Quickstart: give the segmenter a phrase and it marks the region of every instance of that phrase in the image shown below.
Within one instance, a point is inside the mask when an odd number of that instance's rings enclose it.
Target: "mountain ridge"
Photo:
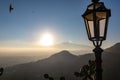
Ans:
[[[110,47],[105,50],[107,52],[115,53],[119,53],[120,49],[120,42],[118,43],[117,43]]]
[[[65,76],[66,80],[78,80],[78,78],[77,78],[72,74],[76,71],[79,71],[82,66],[88,64],[88,60],[94,60],[94,54],[89,54],[78,56],[76,58],[76,55],[72,55],[69,51],[64,50],[64,51],[59,52],[45,59],[30,63],[23,64],[7,68],[6,69],[5,73],[4,74],[0,79],[11,80],[39,80],[37,79],[45,80],[43,76],[45,73],[49,74],[55,78],[55,80],[59,80],[58,78],[61,76]],[[103,58],[102,56],[103,60],[103,80],[113,80],[115,78],[118,80],[120,80],[120,78],[118,74],[120,74],[120,72],[118,71],[120,71],[119,67],[120,63],[119,64],[120,58],[119,60],[120,54],[109,53],[103,52]],[[110,50],[108,51],[111,51],[114,47],[115,49],[116,45],[113,46],[109,48]],[[120,46],[118,46],[116,47],[120,47]],[[119,50],[118,53],[120,53]],[[67,54],[67,58],[66,56]],[[66,57],[63,57],[64,56]]]

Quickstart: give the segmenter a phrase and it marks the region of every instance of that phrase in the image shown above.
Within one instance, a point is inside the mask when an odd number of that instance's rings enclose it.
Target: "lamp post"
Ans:
[[[95,57],[96,69],[95,80],[102,80],[102,64],[101,53],[104,51],[101,49],[102,41],[106,40],[107,30],[109,17],[111,16],[111,10],[106,8],[107,7],[105,7],[103,2],[99,2],[99,0],[92,0],[92,3],[89,5],[88,6],[85,12],[82,16],[84,19],[85,24],[88,37],[89,40],[93,42],[93,44],[95,47],[96,48],[92,51],[95,53]]]

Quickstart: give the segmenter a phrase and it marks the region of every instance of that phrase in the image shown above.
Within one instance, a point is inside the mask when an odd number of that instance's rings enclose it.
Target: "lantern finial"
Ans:
[[[99,2],[99,0],[92,0],[93,3],[95,3]]]

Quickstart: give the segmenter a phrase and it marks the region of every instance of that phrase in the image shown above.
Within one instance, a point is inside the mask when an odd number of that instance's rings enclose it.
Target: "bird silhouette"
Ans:
[[[9,12],[12,13],[10,12],[14,9],[11,3],[9,7]]]

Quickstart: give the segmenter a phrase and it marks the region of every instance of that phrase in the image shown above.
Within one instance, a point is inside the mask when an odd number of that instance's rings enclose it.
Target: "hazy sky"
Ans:
[[[80,44],[91,45],[92,47],[92,43],[88,40],[85,28],[83,19],[81,16],[84,12],[86,10],[87,4],[88,6],[91,2],[91,0],[10,0],[0,0],[0,47],[31,47],[35,45],[36,45],[40,38],[40,35],[46,32],[50,32],[53,36],[54,34],[55,42],[55,43],[68,42],[68,41]],[[107,40],[104,43],[105,46],[107,46],[111,45],[120,41],[120,20],[119,15],[120,9],[120,0],[99,0],[102,1],[105,3],[106,7],[111,9],[112,16],[110,17],[109,24]],[[9,13],[9,6],[11,2],[14,8],[15,9],[11,12],[13,13]]]

